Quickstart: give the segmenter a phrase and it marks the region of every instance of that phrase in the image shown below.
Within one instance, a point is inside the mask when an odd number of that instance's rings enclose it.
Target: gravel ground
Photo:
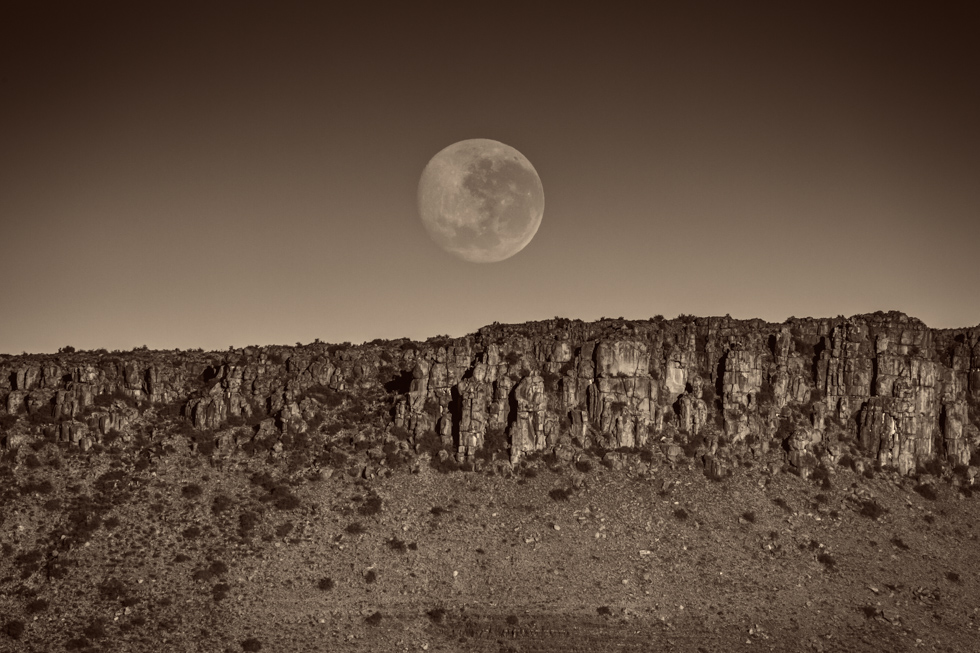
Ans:
[[[826,480],[808,480],[778,470],[779,457],[740,464],[724,482],[709,481],[692,461],[642,472],[608,469],[595,460],[559,470],[542,463],[510,478],[484,472],[440,473],[427,467],[363,481],[342,473],[284,479],[275,467],[244,458],[219,470],[193,457],[170,455],[140,468],[117,456],[67,458],[56,466],[56,451],[39,453],[40,466],[4,466],[0,530],[0,650],[11,651],[787,651],[975,651],[980,637],[979,497],[944,482],[880,472],[872,478],[836,467]]]

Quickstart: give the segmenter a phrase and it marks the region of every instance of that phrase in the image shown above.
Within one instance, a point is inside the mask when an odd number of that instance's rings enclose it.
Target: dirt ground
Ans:
[[[483,471],[441,473],[426,466],[364,481],[342,473],[287,479],[272,465],[243,458],[218,470],[193,457],[172,455],[136,467],[111,456],[62,458],[47,449],[31,460],[3,466],[0,535],[0,650],[7,651],[903,651],[977,651],[980,638],[980,495],[931,477],[905,478],[883,471],[872,478],[841,467],[817,481],[781,471],[778,457],[741,463],[724,482],[709,481],[693,461],[640,473],[609,469],[593,458],[563,469],[540,462],[509,478]]]

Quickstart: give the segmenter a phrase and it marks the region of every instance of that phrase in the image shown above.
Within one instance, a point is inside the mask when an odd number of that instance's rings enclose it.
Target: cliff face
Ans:
[[[560,319],[517,325],[490,325],[465,338],[433,338],[426,342],[377,341],[356,347],[315,343],[308,346],[252,348],[223,352],[93,352],[0,358],[0,425],[7,448],[42,435],[84,447],[177,431],[195,442],[211,439],[223,455],[260,440],[278,454],[300,434],[314,448],[339,439],[387,443],[407,452],[434,436],[462,462],[507,442],[497,455],[514,463],[530,453],[545,451],[570,460],[575,448],[640,449],[674,460],[683,448],[713,469],[724,468],[725,457],[783,448],[787,461],[805,473],[823,458],[865,457],[907,473],[932,459],[967,466],[980,444],[980,329],[932,330],[916,319],[895,312],[828,319],[791,319],[782,324],[714,318],[637,321],[607,320],[591,323]]]

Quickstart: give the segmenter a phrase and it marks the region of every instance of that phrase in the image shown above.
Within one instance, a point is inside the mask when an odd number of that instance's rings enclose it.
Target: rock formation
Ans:
[[[727,317],[637,321],[603,319],[595,323],[558,319],[518,325],[490,325],[461,338],[433,338],[426,342],[376,341],[359,346],[315,344],[293,347],[253,347],[225,352],[81,352],[0,357],[0,431],[8,448],[42,435],[80,446],[102,445],[111,432],[124,435],[166,427],[226,452],[253,442],[278,443],[278,452],[294,437],[345,438],[358,442],[393,438],[419,450],[430,435],[463,462],[481,453],[512,464],[537,451],[569,457],[570,447],[652,451],[670,462],[682,451],[695,451],[717,476],[726,466],[718,445],[751,453],[782,446],[788,464],[807,471],[821,458],[852,450],[907,474],[933,459],[968,466],[980,446],[980,329],[934,330],[903,314],[894,312],[825,319],[790,319],[781,325]],[[503,429],[510,450],[484,451],[487,432]]]

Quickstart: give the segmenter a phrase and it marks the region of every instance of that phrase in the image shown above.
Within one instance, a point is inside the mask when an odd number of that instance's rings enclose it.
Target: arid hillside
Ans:
[[[978,504],[974,493],[980,455],[980,328],[937,331],[900,313],[786,321],[783,325],[721,318],[577,321],[558,319],[519,325],[491,325],[467,337],[247,348],[223,351],[79,351],[0,357],[0,493],[0,651],[271,650],[646,650],[653,643],[667,650],[972,650],[978,617]]]

